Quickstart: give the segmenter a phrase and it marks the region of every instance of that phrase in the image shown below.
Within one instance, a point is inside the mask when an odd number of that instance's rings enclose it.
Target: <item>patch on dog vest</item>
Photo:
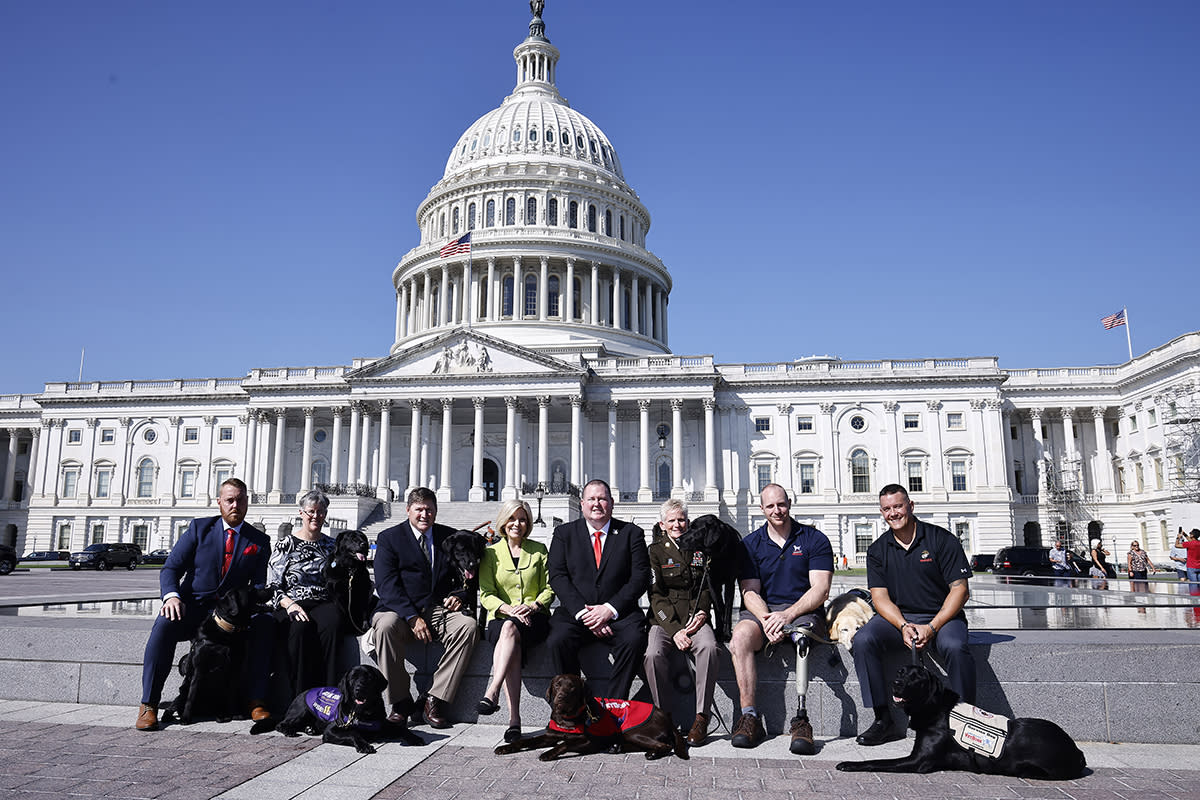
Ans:
[[[550,730],[568,733],[584,733],[590,736],[603,738],[614,736],[618,733],[630,730],[646,722],[655,707],[651,703],[607,698],[595,698],[600,705],[600,714],[594,719],[590,719],[584,723],[582,730],[578,727],[567,728],[558,725],[552,718],[546,727]]]
[[[355,719],[352,716],[348,718],[339,715],[343,694],[335,687],[319,687],[306,691],[305,703],[314,714],[321,720],[339,727],[352,725],[363,730],[376,730],[380,728],[380,721],[372,721],[368,722]]]
[[[1009,718],[996,715],[966,703],[958,703],[949,713],[949,724],[955,741],[966,749],[991,758],[998,758],[1002,752],[1008,733]]]

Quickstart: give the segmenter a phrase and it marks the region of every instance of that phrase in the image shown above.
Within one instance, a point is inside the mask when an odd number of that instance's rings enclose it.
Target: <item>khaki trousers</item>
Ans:
[[[430,610],[426,621],[432,632],[434,640],[442,642],[445,648],[436,668],[428,694],[448,703],[452,702],[469,663],[479,633],[474,617],[460,611],[451,611],[439,605]],[[376,660],[388,684],[383,697],[389,710],[397,704],[408,705],[412,702],[410,677],[405,662],[405,647],[416,639],[407,621],[392,611],[375,613],[372,622],[375,634]]]

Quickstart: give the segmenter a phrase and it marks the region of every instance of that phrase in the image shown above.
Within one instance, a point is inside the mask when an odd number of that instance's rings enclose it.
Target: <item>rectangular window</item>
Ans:
[[[71,550],[71,524],[68,522],[61,522],[58,528],[58,541],[56,549],[67,550]]]
[[[854,526],[855,542],[856,552],[860,554],[865,553],[875,539],[875,529],[873,523],[863,522],[856,522]]]
[[[814,431],[814,420],[812,416],[796,416],[797,424],[796,428],[799,433],[811,432]]]
[[[180,475],[180,498],[193,498],[195,495],[196,469],[184,469]]]
[[[1023,486],[1023,470],[1018,468],[1014,470],[1015,490],[1018,495],[1023,494],[1024,493]]]
[[[1015,426],[1010,426],[1010,438],[1015,441],[1018,439],[1018,428]]]
[[[1120,436],[1119,422],[1114,420],[1111,424],[1111,436],[1115,439]]]
[[[973,552],[971,540],[971,526],[969,522],[961,521],[954,524],[955,534],[962,546],[965,552],[969,553]]]
[[[67,443],[72,445],[82,443],[82,429],[69,429]]]
[[[1148,427],[1155,427],[1157,424],[1157,413],[1155,408],[1151,408],[1147,410],[1147,421]]]
[[[966,461],[960,460],[954,460],[950,462],[951,472],[951,490],[957,492],[964,492],[968,490],[967,481],[967,466]]]
[[[1128,420],[1129,430],[1130,433],[1136,433],[1138,430],[1138,423],[1136,413],[1135,413],[1128,416]]]
[[[947,429],[954,430],[960,430],[964,428],[964,417],[962,412],[948,412],[946,416]]]
[[[907,480],[908,484],[907,488],[910,493],[923,492],[923,474],[922,463],[915,461],[910,461],[906,463]]]
[[[115,442],[115,430],[111,428],[101,429],[100,436],[100,443],[104,444],[113,443]]]
[[[918,413],[905,413],[903,416],[903,429],[907,431],[910,430],[920,430],[921,426],[921,415]]]
[[[771,430],[771,417],[755,417],[754,422],[756,432],[763,433],[769,433]]]
[[[800,487],[800,494],[815,494],[815,464],[809,463],[802,463],[799,465]]]
[[[537,315],[537,286],[535,280],[526,280],[525,284],[524,301],[524,315],[528,317]]]
[[[184,429],[183,440],[186,443],[195,443],[199,441],[199,427],[187,427]]]
[[[92,527],[90,544],[104,543],[105,525],[101,523],[95,523]]]
[[[63,472],[63,485],[62,498],[76,498],[78,480],[78,471],[73,469]]]
[[[101,499],[108,498],[110,494],[111,477],[112,473],[110,469],[102,469],[97,471],[96,475],[95,492],[95,497]]]
[[[1163,463],[1161,458],[1154,458],[1155,485],[1156,489],[1161,490],[1164,488],[1164,478]]]
[[[772,482],[772,470],[770,464],[756,464],[756,470],[758,490],[759,494],[766,486]]]
[[[229,467],[219,467],[215,469],[214,478],[214,485],[218,487],[226,480],[233,476]]]
[[[148,548],[148,525],[145,524],[133,525],[133,543],[137,545],[144,553]]]
[[[234,430],[232,426],[224,426],[219,428],[219,435],[218,437],[220,442],[232,442],[234,439]]]
[[[1171,541],[1168,539],[1169,531],[1168,522],[1164,519],[1160,521],[1160,535],[1161,549],[1165,551],[1169,550],[1172,545]]]

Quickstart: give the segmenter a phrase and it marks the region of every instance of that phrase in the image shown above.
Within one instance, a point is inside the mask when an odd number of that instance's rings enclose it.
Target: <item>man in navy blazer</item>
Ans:
[[[409,492],[406,504],[408,520],[379,534],[374,564],[375,586],[380,600],[372,620],[377,662],[388,683],[384,698],[390,711],[389,722],[405,726],[408,716],[418,710],[410,691],[410,680],[404,658],[406,644],[414,640],[425,645],[437,639],[445,645],[422,709],[426,721],[434,728],[450,728],[445,706],[452,701],[468,666],[479,630],[473,617],[467,610],[473,605],[456,586],[454,569],[441,545],[455,530],[435,523],[438,497],[429,488],[419,487]]]
[[[610,698],[628,699],[633,678],[646,647],[645,615],[638,602],[649,586],[650,570],[644,531],[637,525],[612,518],[613,499],[607,482],[597,479],[585,484],[581,502],[582,518],[555,527],[548,559],[549,581],[560,603],[551,618],[548,644],[556,673],[580,673],[579,649],[589,644],[601,644],[609,649],[614,662],[607,687],[592,679],[592,691]]]
[[[160,589],[164,605],[155,620],[144,654],[141,704],[135,728],[145,731],[158,730],[157,710],[166,678],[173,666],[176,644],[193,638],[204,620],[215,606],[218,595],[249,585],[264,586],[271,548],[269,536],[244,522],[248,504],[248,489],[241,480],[230,478],[220,485],[218,499],[219,516],[194,519],[173,547],[160,573]],[[272,629],[268,614],[256,615],[251,626],[246,690],[251,718],[257,722],[270,717],[265,701]]]

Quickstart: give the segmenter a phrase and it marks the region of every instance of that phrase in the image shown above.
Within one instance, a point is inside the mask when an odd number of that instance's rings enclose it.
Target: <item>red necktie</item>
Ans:
[[[233,556],[234,551],[235,531],[230,527],[226,532],[226,536],[224,546],[224,553],[221,574],[222,580],[229,570]]]
[[[601,531],[594,531],[594,552],[597,569],[600,565],[602,552],[601,545]]]

